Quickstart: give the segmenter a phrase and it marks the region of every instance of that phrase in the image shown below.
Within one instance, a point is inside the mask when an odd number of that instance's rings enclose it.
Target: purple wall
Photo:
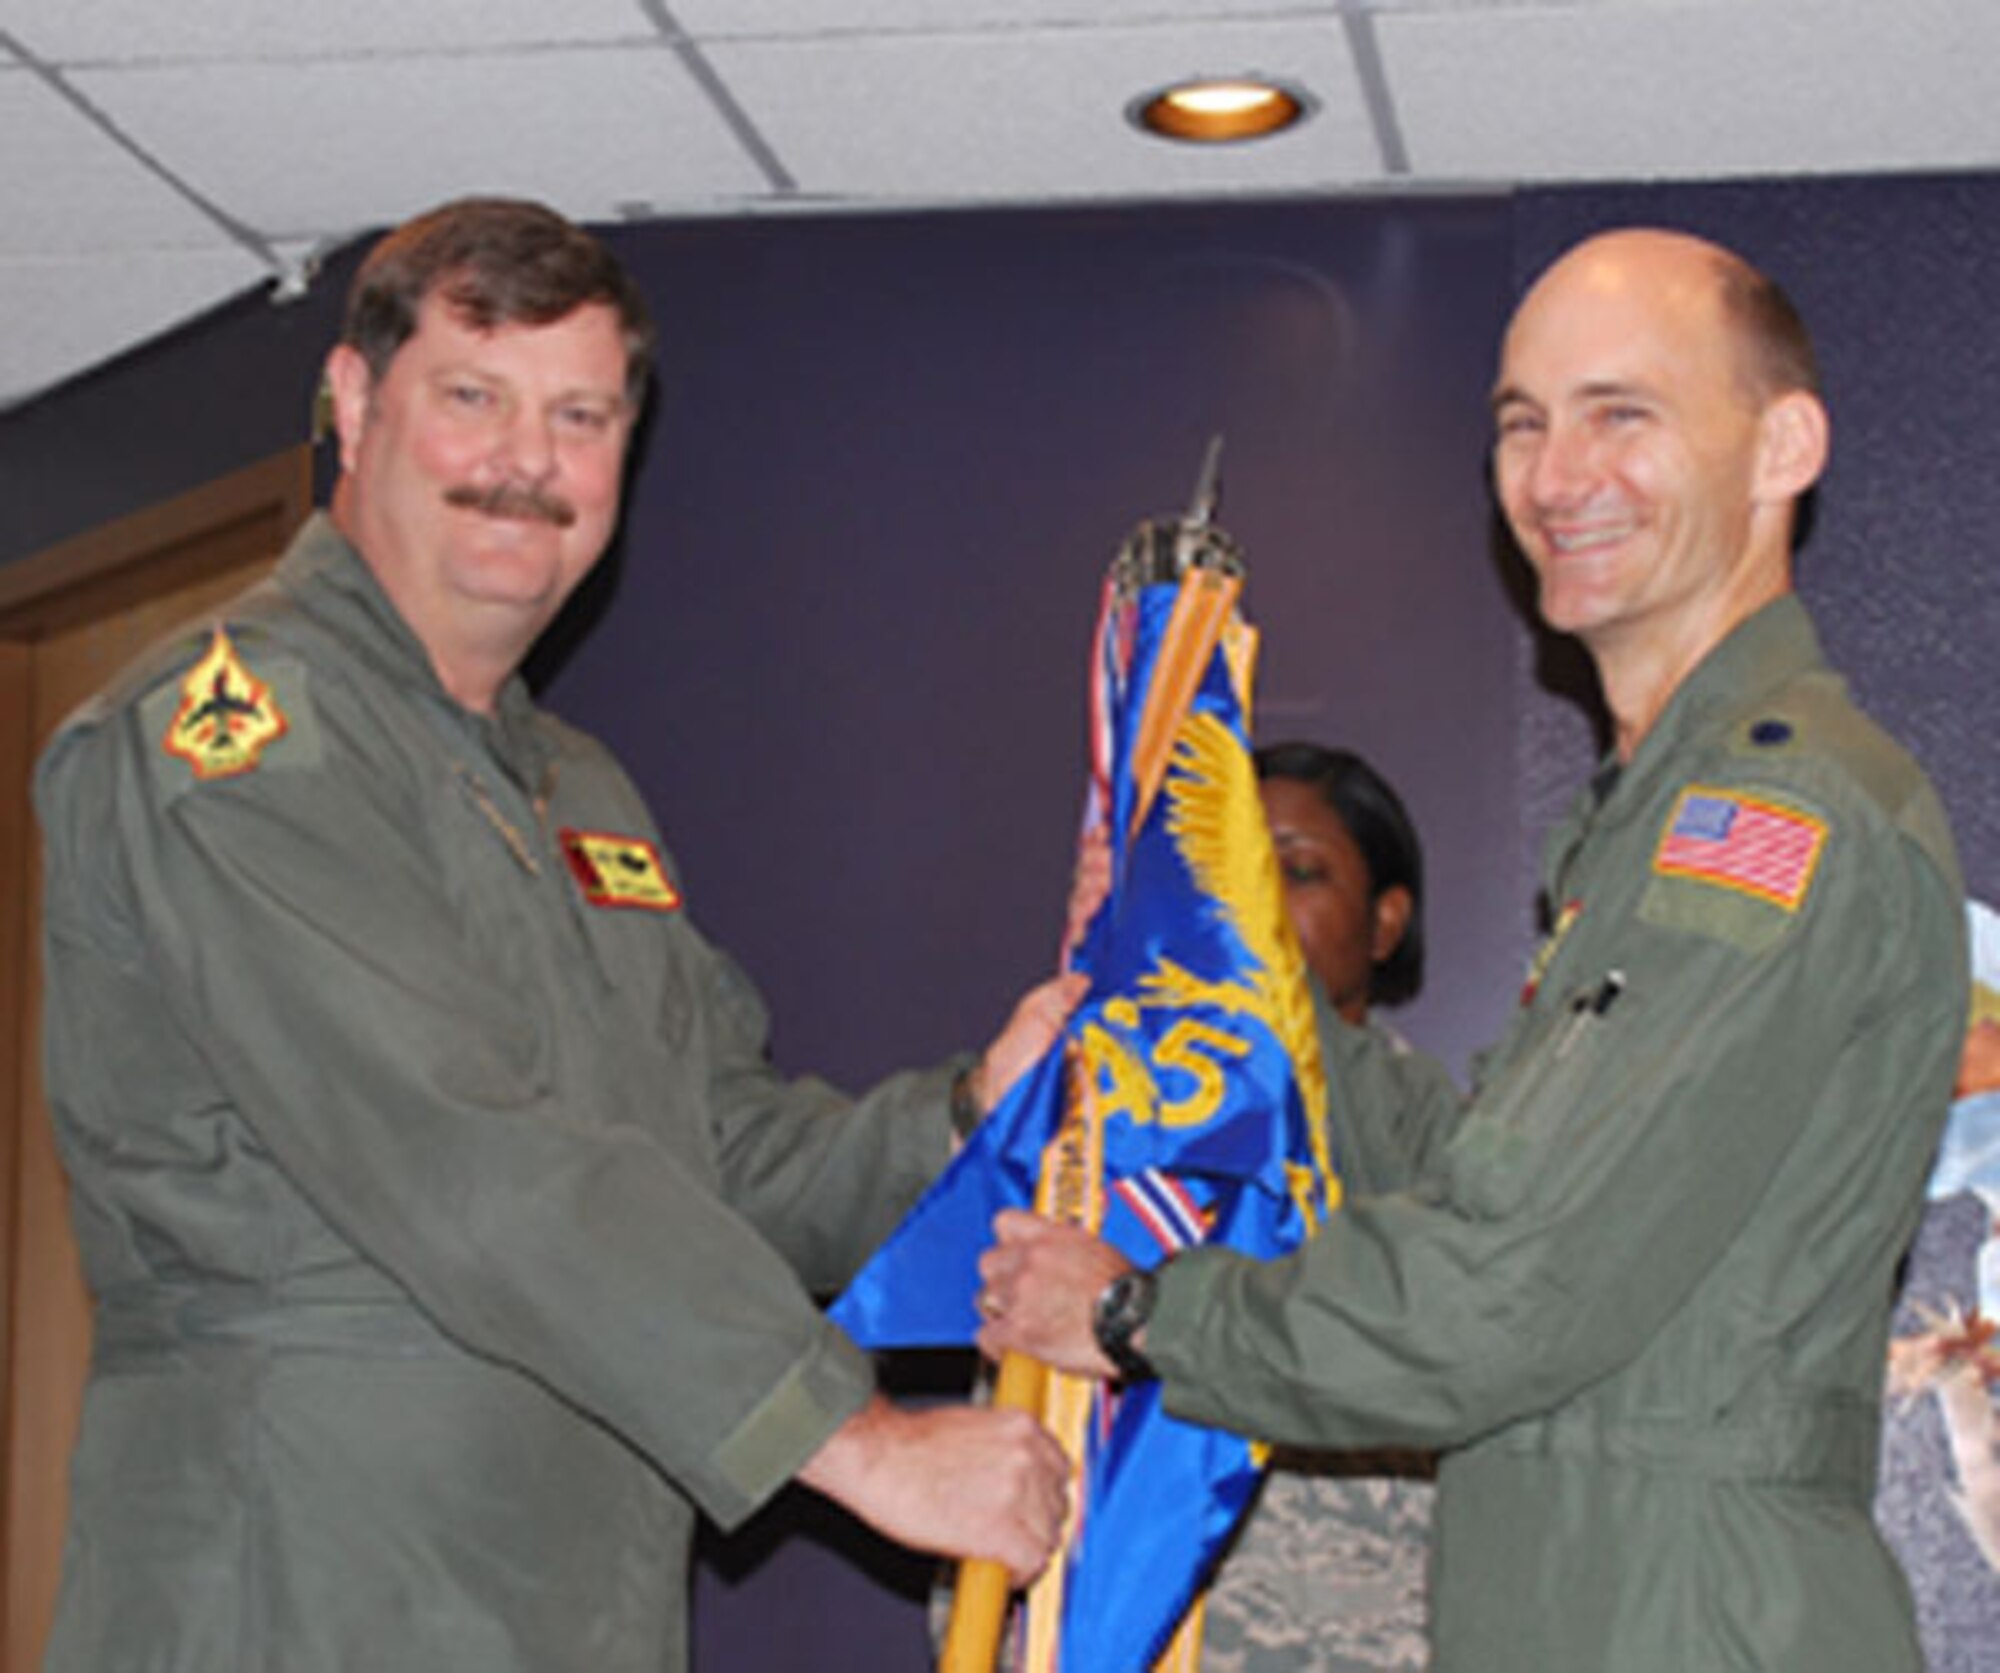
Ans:
[[[1410,1027],[1455,1049],[1492,1025],[1469,951],[1511,933],[1516,915],[1473,888],[1483,827],[1512,819],[1509,704],[1513,620],[1483,548],[1483,397],[1508,274],[1505,209],[1488,203],[736,224],[635,235],[623,246],[662,314],[664,377],[602,619],[548,688],[549,701],[607,737],[654,797],[705,924],[748,963],[773,1000],[785,1057],[852,1078],[980,1038],[1052,960],[1082,779],[1084,657],[1103,565],[1137,519],[1184,505],[1209,435],[1226,435],[1224,521],[1247,549],[1251,613],[1265,628],[1260,733],[1308,732],[1358,743],[1404,786],[1438,853],[1438,979]],[[1492,748],[1468,751],[1467,711],[1477,711]]]

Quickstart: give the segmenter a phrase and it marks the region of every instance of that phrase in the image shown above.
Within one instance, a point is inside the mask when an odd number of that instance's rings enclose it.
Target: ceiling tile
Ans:
[[[36,75],[0,72],[0,155],[7,163],[0,171],[0,255],[45,255],[219,242],[218,229],[163,180]]]
[[[1310,24],[1053,31],[1042,34],[716,43],[706,55],[806,194],[903,201],[1140,196],[1170,192],[1286,190],[1381,179],[1382,165],[1342,33]],[[1291,133],[1245,144],[1206,148],[1155,140],[1136,131],[1122,114],[1132,98],[1172,80],[1198,74],[1281,71],[1323,103],[1312,119]]]
[[[1917,169],[1991,164],[1995,151],[1992,111],[2000,98],[2000,6],[1949,0],[1904,0],[1895,8],[1864,0],[1814,0],[1801,4],[1684,0],[1675,5],[1605,5],[1550,14],[1537,8],[1384,14],[1376,22],[1382,55],[1414,170],[1422,176],[1478,180],[1601,179]],[[1491,73],[1469,78],[1474,63]]]
[[[131,251],[112,263],[77,257],[0,261],[0,318],[35,321],[34,331],[12,333],[0,361],[0,405],[7,405],[81,369],[98,363],[151,338],[268,277],[259,262],[239,248],[219,248],[203,251]],[[78,296],[88,296],[88,307],[76,306]]]
[[[667,0],[675,20],[696,36],[775,34],[809,36],[880,30],[951,32],[1036,30],[1049,26],[1140,24],[1194,20],[1220,22],[1317,15],[1333,21],[1343,8],[1336,0]]]
[[[350,231],[391,221],[450,197],[476,191],[541,197],[580,219],[609,219],[634,199],[699,210],[764,190],[764,179],[671,50],[650,46],[299,65],[245,64],[221,80],[192,67],[83,73],[76,79],[93,101],[150,151],[165,155],[193,189],[272,237]]]
[[[439,0],[346,0],[324,5],[276,4],[261,0],[0,0],[0,26],[42,61],[128,64],[206,59],[297,59],[444,48],[489,50],[510,45],[648,38],[656,32],[635,0]]]

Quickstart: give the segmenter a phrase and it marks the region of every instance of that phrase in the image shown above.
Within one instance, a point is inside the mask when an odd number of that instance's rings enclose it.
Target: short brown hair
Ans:
[[[1760,401],[1796,391],[1821,394],[1820,368],[1808,328],[1790,296],[1771,278],[1731,252],[1718,251],[1719,294],[1725,318],[1736,333],[1743,371],[1753,395]]]
[[[470,198],[451,202],[408,221],[385,236],[367,255],[349,290],[341,341],[359,352],[377,381],[415,329],[421,304],[435,292],[474,329],[489,330],[503,324],[549,325],[585,305],[604,304],[616,312],[626,346],[626,398],[636,409],[644,394],[655,344],[655,328],[642,293],[610,251],[595,237],[539,202],[499,198]]]

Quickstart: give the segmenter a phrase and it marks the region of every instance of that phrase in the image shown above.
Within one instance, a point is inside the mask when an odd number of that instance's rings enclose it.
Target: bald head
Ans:
[[[1594,236],[1575,246],[1547,269],[1524,299],[1516,318],[1538,302],[1570,294],[1571,285],[1585,291],[1620,291],[1634,300],[1649,296],[1655,305],[1671,307],[1683,319],[1717,331],[1746,397],[1756,406],[1793,391],[1820,393],[1820,372],[1810,334],[1791,299],[1778,284],[1730,249],[1694,235],[1664,229],[1625,228]]]

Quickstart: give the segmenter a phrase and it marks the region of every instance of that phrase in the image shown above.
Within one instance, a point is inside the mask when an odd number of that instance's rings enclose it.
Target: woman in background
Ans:
[[[1415,1455],[1322,1455],[1279,1451],[1209,1590],[1201,1663],[1203,1673],[1335,1673],[1421,1670],[1428,1662],[1425,1586],[1431,1494],[1429,1458]],[[1390,1033],[1371,1013],[1373,1006],[1399,1004],[1418,993],[1423,976],[1422,859],[1417,834],[1396,792],[1366,761],[1352,753],[1294,741],[1258,750],[1255,760],[1292,921],[1315,982],[1330,1072],[1339,1064],[1345,1029]],[[1461,1099],[1444,1068],[1398,1043],[1394,1053],[1367,1053],[1367,1072],[1393,1074],[1422,1095],[1405,1103],[1421,1113],[1394,1131],[1357,1132],[1340,1125],[1352,1115],[1337,1103],[1331,1115],[1344,1191],[1349,1196],[1397,1189],[1415,1178],[1452,1131]]]

